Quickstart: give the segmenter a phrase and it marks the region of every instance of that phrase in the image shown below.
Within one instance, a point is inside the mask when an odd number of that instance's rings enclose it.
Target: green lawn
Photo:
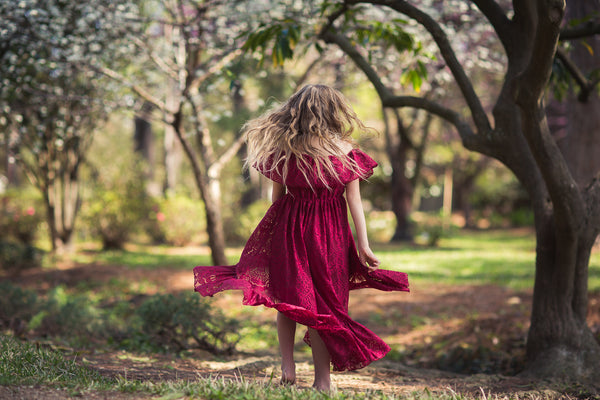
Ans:
[[[399,244],[376,243],[372,246],[382,263],[382,268],[391,269],[407,272],[412,282],[456,284],[495,284],[515,289],[532,288],[535,270],[535,240],[533,231],[521,230],[492,230],[490,231],[459,231],[451,236],[441,239],[438,247],[414,246]],[[205,252],[182,251],[180,255],[170,247],[136,245],[133,250],[104,252],[96,249],[89,249],[77,253],[72,259],[80,264],[94,263],[121,265],[127,268],[143,268],[152,269],[168,267],[178,270],[185,270],[197,265],[211,265],[211,257]],[[590,260],[589,287],[592,291],[600,290],[600,252],[595,252]],[[228,249],[227,254],[232,265],[238,261],[242,249],[237,247]]]
[[[461,231],[450,237],[442,239],[439,246],[434,248],[424,247],[400,247],[384,244],[373,246],[381,261],[384,268],[407,272],[412,281],[426,283],[430,282],[450,284],[495,284],[516,289],[533,288],[535,269],[535,240],[533,232],[508,230],[495,230],[493,231]],[[600,290],[600,253],[596,252],[590,260],[589,283],[590,290]]]

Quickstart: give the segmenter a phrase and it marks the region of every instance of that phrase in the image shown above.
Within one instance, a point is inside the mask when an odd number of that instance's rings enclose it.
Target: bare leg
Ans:
[[[277,320],[277,327],[281,358],[281,366],[282,374],[281,383],[286,384],[295,384],[295,365],[293,353],[296,327],[296,322],[278,311]]]
[[[315,371],[315,378],[313,386],[317,389],[326,391],[330,390],[330,355],[323,341],[316,330],[309,328],[309,332]]]

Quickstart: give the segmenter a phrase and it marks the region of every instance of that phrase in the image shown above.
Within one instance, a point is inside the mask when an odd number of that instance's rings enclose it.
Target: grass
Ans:
[[[381,244],[373,246],[382,263],[382,267],[407,272],[411,281],[418,283],[442,283],[452,285],[492,284],[517,289],[532,288],[535,274],[535,239],[532,231],[495,230],[493,231],[463,231],[441,240],[439,247],[400,247],[387,244]],[[596,252],[590,260],[589,279],[589,289],[593,291],[600,290],[600,253]]]
[[[43,385],[53,389],[64,389],[72,396],[84,397],[92,392],[118,392],[135,394],[136,399],[141,395],[158,396],[162,399],[194,398],[205,399],[250,400],[255,399],[286,400],[290,399],[305,400],[316,400],[377,399],[384,400],[407,399],[465,399],[469,398],[450,391],[444,394],[433,394],[427,390],[408,394],[386,394],[379,391],[350,392],[342,391],[331,393],[320,392],[313,390],[303,390],[293,387],[280,387],[271,376],[266,382],[249,381],[240,376],[236,379],[212,378],[202,378],[192,381],[146,381],[132,380],[122,376],[112,379],[104,377],[97,372],[76,362],[75,358],[68,359],[59,351],[38,346],[31,343],[21,342],[11,337],[0,335],[0,385],[22,386]]]
[[[199,378],[193,381],[138,381],[125,378],[109,379],[82,365],[75,357],[47,348],[25,343],[0,335],[0,385],[22,386],[27,385],[41,385],[52,388],[64,388],[70,393],[83,396],[90,391],[116,391],[163,398],[244,399],[400,399],[408,398],[435,399],[502,398],[491,396],[470,397],[452,392],[432,393],[426,390],[409,394],[392,395],[374,391],[361,393],[340,391],[334,394],[326,394],[313,391],[279,387],[271,382],[264,383],[247,381],[242,378],[233,381],[220,378]],[[373,247],[384,268],[401,270],[408,273],[412,283],[423,284],[473,285],[492,284],[519,289],[532,288],[534,279],[535,243],[533,232],[525,230],[498,230],[494,231],[460,231],[441,240],[437,248],[381,243],[375,243]],[[189,270],[196,265],[211,265],[210,256],[202,249],[174,249],[169,247],[136,245],[121,251],[102,252],[95,246],[86,246],[73,257],[74,263],[117,265],[127,270],[156,269]],[[114,278],[105,282],[87,281],[69,289],[97,301],[126,301],[129,295],[160,290],[154,284],[139,282],[135,287],[124,278]],[[243,328],[245,336],[255,338],[256,343],[248,339],[244,347],[246,351],[273,345],[276,339],[271,325],[258,323],[247,323]],[[600,291],[600,253],[596,252],[590,260],[589,287],[591,291]],[[230,262],[235,263],[241,252],[240,247],[227,250]],[[249,313],[260,311],[250,307],[248,311],[239,312],[238,318],[247,319]],[[414,321],[419,326],[423,321]]]
[[[535,240],[533,230],[491,230],[489,231],[459,231],[451,236],[442,238],[438,247],[412,246],[398,244],[374,243],[373,248],[382,263],[383,268],[399,270],[409,273],[411,281],[418,283],[442,283],[454,285],[463,284],[493,284],[518,289],[533,288],[535,269]],[[188,270],[197,265],[211,265],[212,261],[205,249],[182,249],[178,251],[166,246],[154,246],[136,245],[122,251],[101,251],[97,246],[88,244],[85,249],[72,256],[72,261],[82,264],[98,264],[121,265],[128,269],[152,269],[167,268],[180,271]],[[591,256],[589,275],[589,289],[593,291],[600,290],[600,251]],[[231,264],[237,263],[242,248],[230,248],[227,253]]]

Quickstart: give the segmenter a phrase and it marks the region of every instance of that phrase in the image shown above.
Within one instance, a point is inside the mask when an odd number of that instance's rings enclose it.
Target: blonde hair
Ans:
[[[291,158],[295,156],[297,166],[311,187],[312,183],[309,178],[310,162],[303,156],[307,155],[314,160],[318,179],[329,188],[326,175],[334,177],[339,180],[330,156],[334,155],[348,168],[360,176],[363,171],[352,158],[346,156],[340,145],[343,141],[353,144],[352,134],[355,130],[364,131],[373,130],[364,125],[357,116],[345,97],[337,90],[327,86],[318,84],[304,86],[279,107],[247,123],[244,127],[248,149],[245,167],[253,166],[262,171],[281,173],[284,181],[287,175]]]

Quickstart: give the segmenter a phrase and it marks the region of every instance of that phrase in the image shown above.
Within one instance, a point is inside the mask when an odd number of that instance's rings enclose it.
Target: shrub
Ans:
[[[46,336],[57,336],[86,341],[95,336],[101,335],[104,330],[104,326],[101,311],[92,302],[89,298],[83,295],[70,295],[61,285],[49,292],[47,301],[40,307],[41,311],[32,319],[30,327],[35,330],[38,334]]]
[[[31,290],[21,288],[9,282],[0,282],[0,293],[3,293],[0,297],[0,324],[3,328],[11,330],[17,336],[24,334],[32,317],[37,313],[39,307],[38,298],[35,292]]]
[[[239,325],[238,321],[225,317],[219,310],[213,309],[208,301],[193,293],[188,293],[176,296],[171,294],[153,296],[147,300],[137,309],[136,314],[139,319],[140,325],[136,343],[129,343],[141,347],[146,344],[157,346],[165,349],[178,351],[193,348],[199,348],[215,354],[232,354],[240,338],[238,333]]]
[[[17,243],[5,241],[0,241],[0,269],[6,271],[11,274],[17,274],[26,269],[40,267],[42,263],[43,255],[42,251],[28,244]]]
[[[182,195],[172,195],[164,199],[154,206],[152,210],[148,213],[150,222],[148,233],[154,240],[177,246],[182,246],[187,245],[195,241],[200,233],[205,231],[206,223],[202,202]]]
[[[249,237],[265,214],[267,210],[270,206],[272,202],[265,200],[260,200],[253,203],[242,212],[236,214],[235,212],[225,220],[225,231],[227,241],[236,243],[243,243],[248,240]]]
[[[148,211],[149,207],[147,197],[141,184],[129,182],[122,188],[109,189],[100,187],[96,188],[94,197],[89,200],[84,212],[84,217],[90,227],[91,233],[100,237],[102,241],[104,249],[122,249],[132,233],[138,227]]]
[[[42,204],[38,197],[29,190],[21,190],[7,192],[0,197],[0,239],[14,239],[24,244],[29,245],[33,243],[39,227],[43,221]]]
[[[440,213],[436,214],[414,213],[412,217],[416,223],[417,239],[424,241],[427,246],[434,247],[438,246],[440,238],[450,236],[455,227],[450,222],[449,218],[445,217]]]

